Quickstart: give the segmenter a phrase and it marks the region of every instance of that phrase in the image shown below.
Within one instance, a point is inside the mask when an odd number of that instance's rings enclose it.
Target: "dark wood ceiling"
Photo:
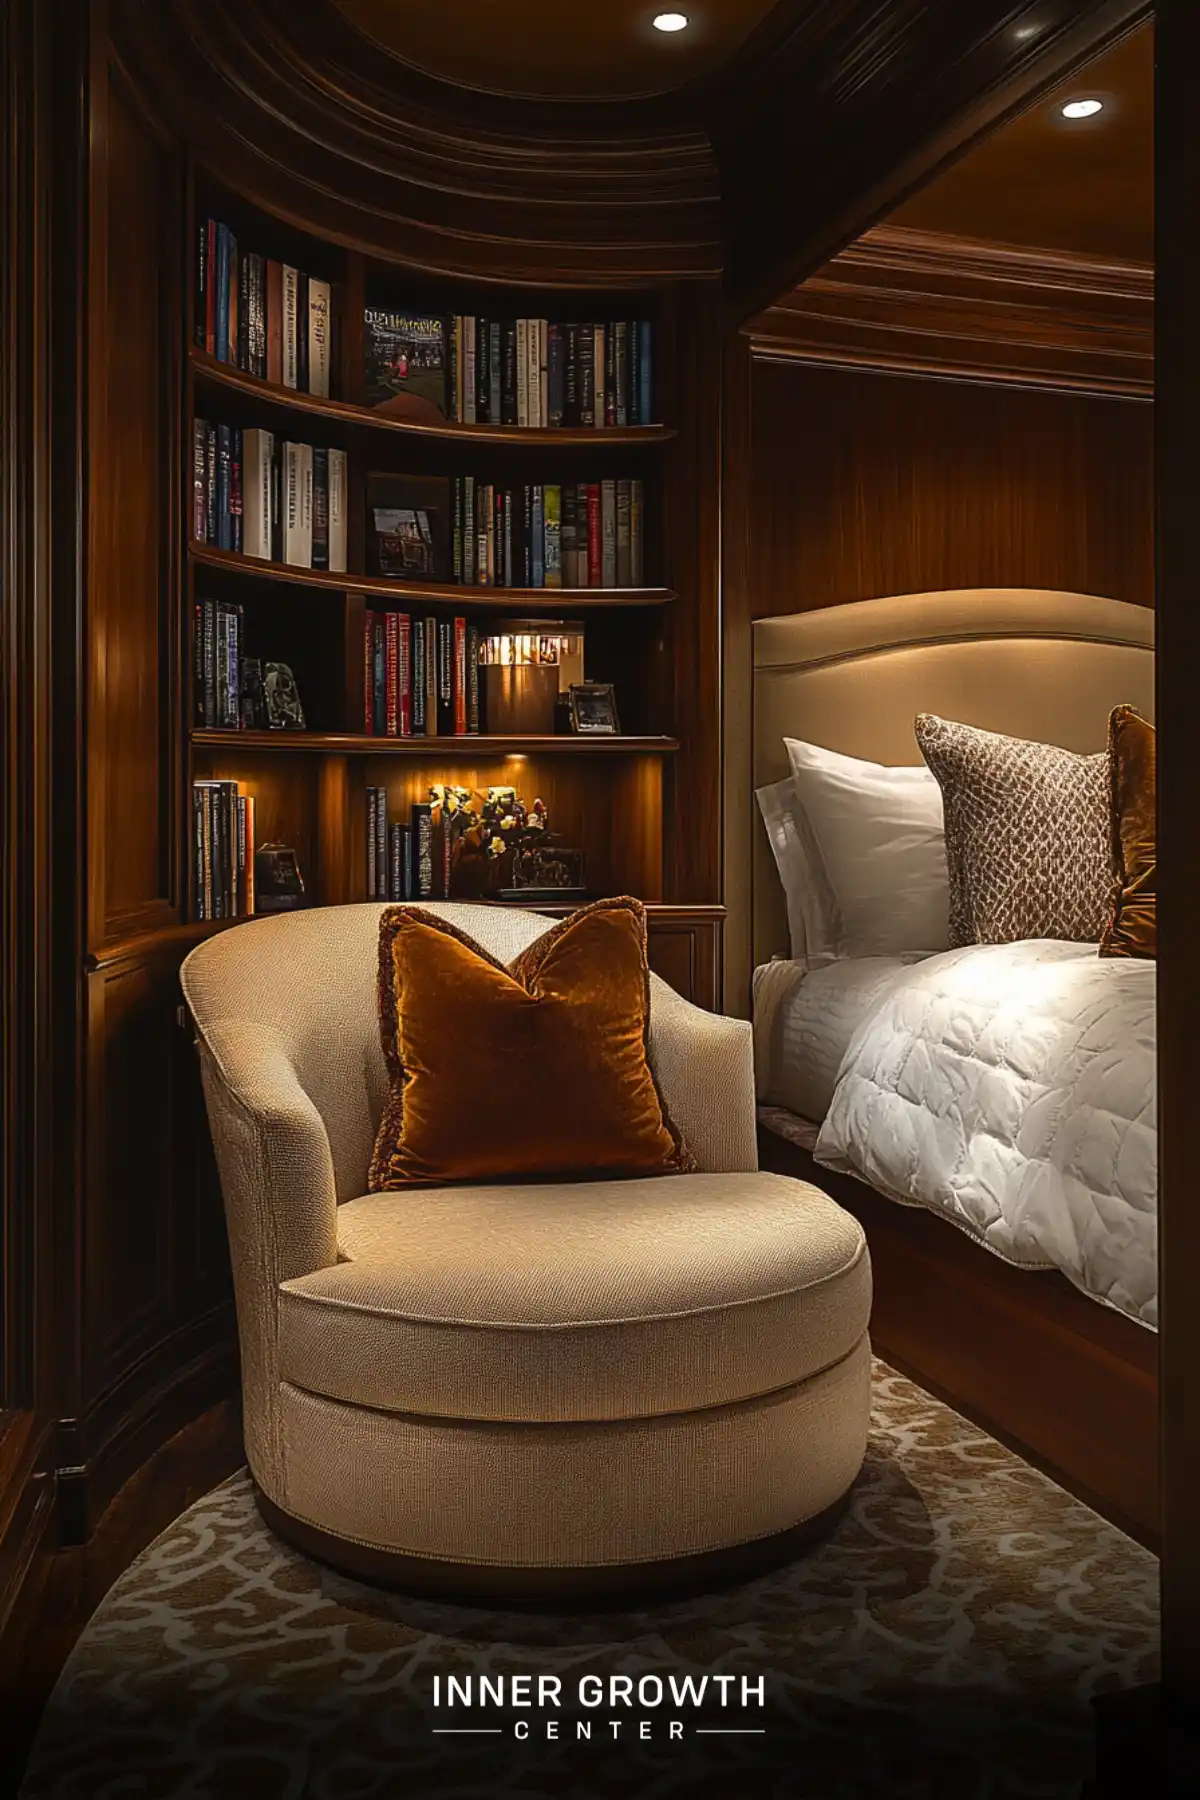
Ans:
[[[1153,262],[1153,30],[1148,24],[1136,31],[966,155],[959,163],[890,215],[888,224],[991,242],[1075,252],[1103,260]],[[1071,98],[1092,96],[1104,100],[1104,109],[1090,120],[1064,121],[1060,106]]]
[[[499,93],[555,98],[626,98],[669,91],[714,70],[733,53],[774,8],[777,0],[603,0],[595,6],[572,5],[569,0],[372,0],[336,0],[342,11],[360,30],[414,66],[453,83]],[[656,12],[679,9],[689,18],[688,29],[667,35],[652,28]]]

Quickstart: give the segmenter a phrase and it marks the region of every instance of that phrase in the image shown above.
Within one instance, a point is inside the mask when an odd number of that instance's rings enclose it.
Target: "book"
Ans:
[[[475,585],[477,581],[477,541],[475,517],[475,477],[466,475],[463,479],[463,539],[462,560],[463,568],[462,581],[467,585]]]
[[[439,619],[437,625],[437,719],[439,736],[455,736],[454,703],[454,645],[453,626],[451,620]]]
[[[637,322],[639,357],[639,368],[637,402],[637,422],[644,425],[654,423],[652,373],[652,327],[650,321],[644,319]]]
[[[272,466],[275,449],[274,434],[260,429],[246,429],[243,434],[243,554],[270,561],[272,554]]]
[[[378,897],[378,884],[376,818],[381,789],[369,784],[366,790],[366,828],[365,837],[366,859],[366,891],[368,901],[375,901]]]
[[[328,282],[310,277],[308,287],[308,392],[317,397],[328,398],[330,393],[330,286]]]
[[[385,644],[385,734],[390,737],[398,737],[400,733],[399,665],[399,617],[395,612],[389,611],[384,616]]]
[[[225,361],[236,366],[238,360],[239,338],[239,311],[240,275],[239,248],[236,238],[228,232],[228,264],[226,272],[227,299]]]
[[[309,358],[310,352],[309,299],[310,279],[305,271],[298,269],[296,279],[296,358],[297,390],[308,393],[310,379]]]
[[[425,801],[412,804],[411,816],[412,850],[414,899],[430,899],[434,897],[434,888],[432,806]]]
[[[615,426],[624,428],[629,423],[628,406],[629,375],[628,340],[628,321],[618,320],[613,327],[615,339],[614,376]]]
[[[233,444],[231,427],[219,423],[216,428],[217,450],[216,494],[216,542],[218,547],[225,550],[233,550],[233,541],[231,501]]]
[[[477,366],[476,361],[476,318],[472,315],[465,315],[462,320],[462,422],[476,423]]]
[[[466,735],[468,728],[467,709],[468,705],[467,652],[467,624],[465,618],[456,617],[453,622],[453,727],[455,736]]]
[[[456,316],[450,321],[447,346],[447,373],[446,377],[447,415],[452,422],[462,422],[462,346],[461,342],[462,316]]]
[[[331,572],[346,572],[348,565],[348,478],[347,453],[340,449],[331,449],[327,451],[328,467],[328,567]]]
[[[538,423],[541,428],[550,424],[548,397],[548,356],[549,322],[541,318],[538,322],[539,334],[539,392]]]
[[[617,423],[616,412],[616,325],[610,322],[606,327],[605,340],[604,385],[604,426],[613,427]]]
[[[237,280],[237,307],[236,366],[249,373],[251,369],[251,350],[250,337],[251,315],[250,289],[251,275],[251,258],[248,253],[240,252],[238,257]]]
[[[436,315],[413,315],[385,309],[367,308],[364,312],[364,343],[367,405],[389,416],[437,421],[446,418],[446,329],[444,317]]]
[[[405,898],[404,888],[403,827],[398,823],[389,823],[387,828],[388,844],[388,877],[386,898],[393,903],[401,901]]]
[[[532,489],[531,524],[532,558],[531,585],[536,588],[545,586],[545,527],[544,490],[542,484],[535,484]]]
[[[515,321],[509,320],[503,323],[501,330],[501,424],[516,425],[518,421],[517,325]]]
[[[550,322],[547,327],[547,410],[545,422],[549,427],[562,427],[564,420],[564,343],[560,326]]]
[[[412,711],[412,621],[410,615],[402,613],[389,616],[395,618],[398,731],[399,736],[407,738],[413,734]]]
[[[224,363],[228,361],[229,309],[229,273],[230,233],[223,223],[217,225],[216,261],[213,279],[215,293],[214,304],[214,335],[212,352],[217,360]]]
[[[206,249],[204,309],[204,336],[203,347],[208,355],[214,355],[216,342],[216,312],[217,282],[216,275],[218,228],[216,220],[208,219],[205,226]]]
[[[590,323],[576,327],[572,337],[576,347],[577,373],[576,378],[577,400],[577,422],[582,427],[595,427],[595,329]]]
[[[577,426],[580,422],[580,388],[578,350],[580,329],[574,322],[560,325],[559,330],[563,345],[563,382],[562,425]]]
[[[466,729],[469,734],[478,734],[481,728],[480,719],[480,681],[479,676],[480,654],[480,631],[478,626],[471,624],[466,627],[466,669],[467,685],[466,708]]]
[[[266,342],[266,379],[277,385],[283,385],[283,266],[279,261],[272,259],[267,261],[265,283]]]
[[[519,427],[528,428],[530,424],[529,341],[529,320],[520,318],[516,323],[515,361],[516,365],[516,422]]]
[[[630,486],[630,585],[640,588],[645,585],[643,537],[643,483],[641,479],[633,479]]]
[[[281,265],[282,307],[281,338],[281,362],[282,384],[292,390],[298,387],[299,360],[298,339],[298,271],[290,265]]]
[[[207,456],[208,428],[204,420],[197,418],[193,424],[192,459],[192,486],[193,494],[192,517],[192,535],[197,542],[203,543],[208,540],[207,504],[208,485],[206,460]]]
[[[566,483],[561,488],[560,550],[561,582],[566,588],[579,586],[577,564],[578,487],[576,483]]]
[[[487,364],[489,421],[493,424],[503,423],[502,327],[500,321],[490,320],[488,326],[488,360]]]
[[[439,731],[437,677],[437,621],[428,615],[423,622],[424,628],[425,705],[426,735],[435,736]]]
[[[368,609],[364,614],[363,641],[364,655],[363,678],[364,709],[363,728],[366,735],[373,736],[375,730],[374,719],[375,715],[374,700],[374,614]]]
[[[494,423],[490,411],[489,352],[490,335],[489,320],[483,316],[475,316],[475,417],[477,423]]]
[[[625,478],[616,481],[615,523],[616,545],[616,586],[626,588],[632,585],[631,540],[631,482]]]
[[[411,621],[410,638],[411,676],[410,681],[411,730],[413,735],[427,735],[426,701],[425,639],[424,620],[417,618]]]
[[[312,446],[286,442],[282,451],[284,470],[284,506],[282,560],[289,565],[307,568],[312,567]]]
[[[591,483],[587,485],[587,586],[592,587],[601,587],[603,576],[603,539],[601,513],[601,484]]]
[[[609,479],[601,482],[601,586],[611,589],[617,585],[616,502],[616,480]]]
[[[544,565],[543,583],[546,588],[561,587],[563,583],[561,564],[561,487],[548,483],[543,490],[544,536]]]
[[[603,428],[605,421],[604,399],[605,389],[606,327],[602,323],[594,326],[593,341],[593,399],[592,403],[593,423],[597,428]]]
[[[242,449],[243,434],[240,427],[231,427],[230,438],[229,500],[230,526],[230,548],[236,553],[241,553],[243,548]]]
[[[203,350],[206,346],[206,305],[209,283],[208,260],[208,220],[201,219],[197,222],[194,267],[193,314],[193,342],[197,348]]]

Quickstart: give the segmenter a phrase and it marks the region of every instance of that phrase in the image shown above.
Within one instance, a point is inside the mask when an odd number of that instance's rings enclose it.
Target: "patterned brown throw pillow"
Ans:
[[[1127,704],[1114,708],[1108,725],[1111,760],[1111,825],[1117,880],[1110,919],[1100,946],[1100,955],[1156,958],[1156,729]]]
[[[1082,755],[1057,747],[1018,739],[921,713],[915,721],[916,743],[942,789],[950,897],[950,946],[1043,938],[1099,942],[1108,920],[1114,877],[1109,818],[1109,753]]]

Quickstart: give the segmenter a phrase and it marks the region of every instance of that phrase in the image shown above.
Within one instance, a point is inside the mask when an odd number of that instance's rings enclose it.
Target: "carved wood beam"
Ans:
[[[943,166],[962,154],[980,133],[1025,107],[1035,96],[1152,11],[1146,0],[875,0],[784,0],[708,85],[705,107],[721,177],[726,293],[732,317],[739,323],[789,290]]]

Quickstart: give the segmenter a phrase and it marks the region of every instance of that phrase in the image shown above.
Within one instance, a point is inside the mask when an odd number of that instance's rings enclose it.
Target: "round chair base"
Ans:
[[[295,1517],[272,1501],[255,1482],[254,1491],[259,1511],[270,1529],[301,1552],[343,1574],[413,1596],[459,1605],[541,1611],[612,1611],[661,1597],[675,1599],[739,1584],[787,1564],[812,1547],[831,1530],[848,1505],[852,1487],[817,1515],[770,1536],[705,1552],[638,1563],[569,1567],[468,1564],[410,1555],[348,1540]]]

